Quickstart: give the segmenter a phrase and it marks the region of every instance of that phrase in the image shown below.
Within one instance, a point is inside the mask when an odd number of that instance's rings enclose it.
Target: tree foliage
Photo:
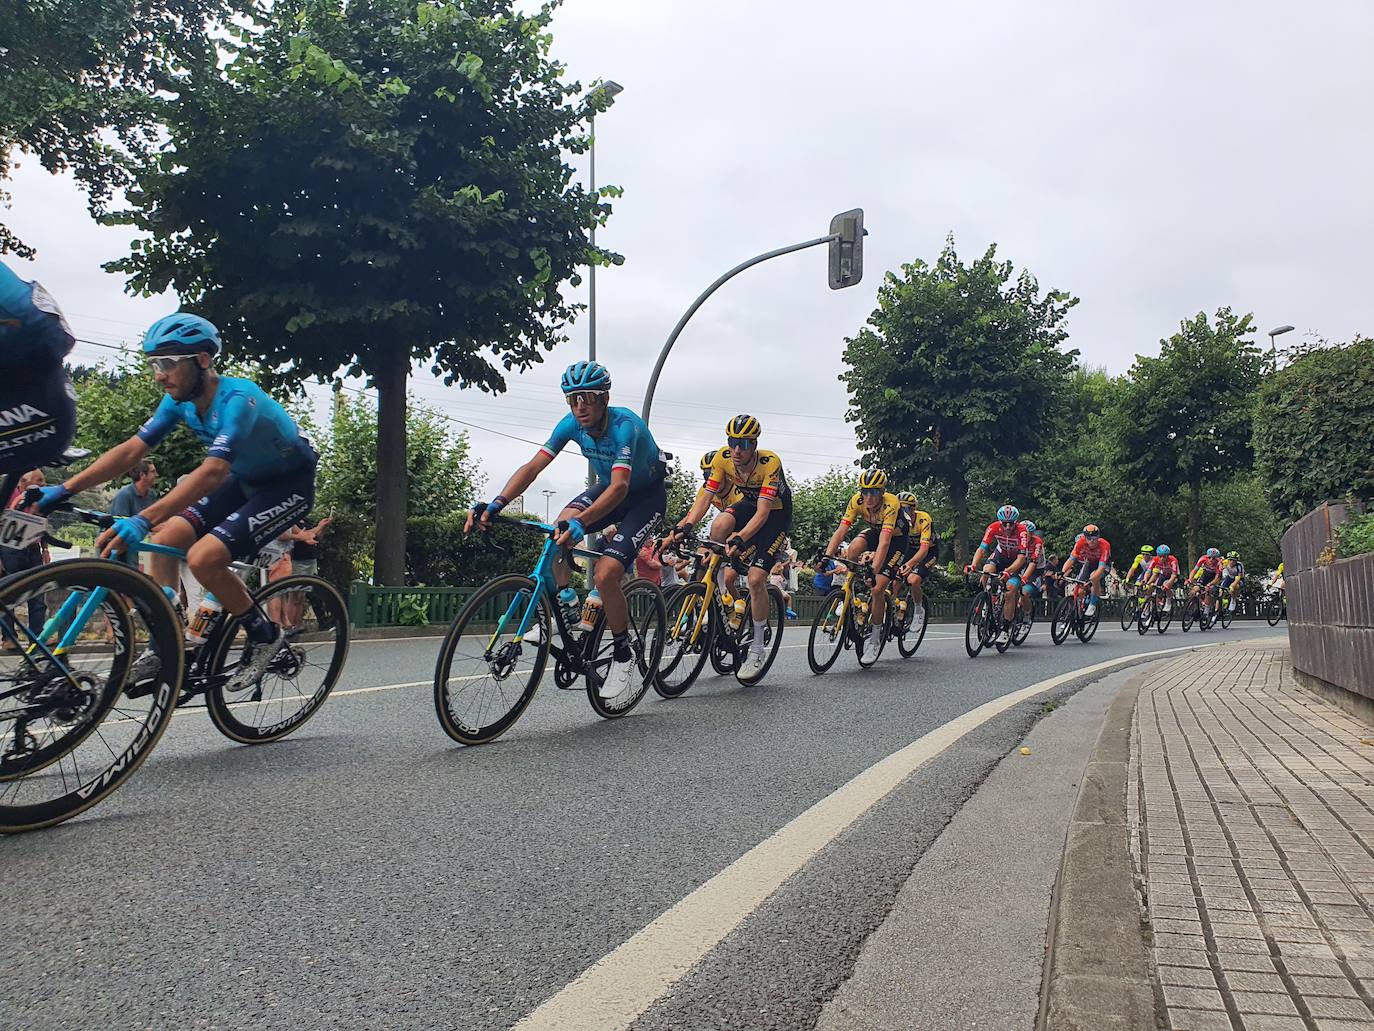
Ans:
[[[4,88],[0,90],[0,183],[8,178],[14,150],[32,153],[50,173],[71,169],[90,199],[93,214],[100,214],[114,191],[130,182],[131,157],[145,154],[154,137],[159,111],[167,104],[169,90],[175,90],[178,67],[213,59],[213,48],[207,40],[207,28],[216,19],[248,3],[217,0],[61,0],[5,0],[0,6],[0,52],[3,56]],[[34,253],[0,223],[0,254],[10,250],[30,258]]]
[[[550,56],[552,4],[525,14],[507,0],[462,0],[445,3],[404,0],[281,0],[255,14],[225,42],[228,60],[195,67],[180,86],[178,102],[166,113],[168,147],[139,168],[129,210],[116,218],[150,235],[111,268],[128,273],[133,288],[154,293],[174,286],[186,304],[218,323],[231,349],[303,376],[327,378],[342,370],[369,375],[379,389],[378,574],[384,583],[399,581],[405,514],[405,382],[413,362],[426,362],[449,382],[500,392],[506,370],[527,368],[559,341],[576,308],[560,291],[588,261],[610,262],[614,255],[591,248],[587,232],[610,213],[608,205],[576,183],[563,155],[585,151],[587,105],[570,101],[581,89]]]
[[[1120,441],[1123,471],[1129,480],[1167,496],[1186,493],[1188,560],[1196,561],[1202,515],[1201,497],[1205,485],[1222,481],[1251,466],[1251,424],[1262,367],[1261,355],[1252,338],[1252,315],[1236,316],[1228,306],[1217,310],[1214,324],[1204,312],[1180,324],[1179,331],[1162,342],[1159,357],[1138,357],[1121,400]]]
[[[967,266],[959,260],[951,234],[933,266],[918,260],[886,275],[878,292],[878,305],[858,334],[846,340],[844,381],[850,394],[849,413],[861,450],[898,479],[913,484],[934,476],[948,487],[956,521],[955,556],[963,561],[969,532],[967,502],[969,486],[984,464],[1013,461],[1035,450],[1045,438],[1049,412],[1077,353],[1058,347],[1067,337],[1063,322],[1077,299],[1054,289],[1043,294],[1030,272],[1015,273],[1011,262],[997,260],[995,245]]]
[[[1268,376],[1259,391],[1253,438],[1256,469],[1277,512],[1295,518],[1327,499],[1374,497],[1374,353],[1374,339],[1357,339],[1349,345],[1319,348],[1296,357],[1288,366]]]
[[[857,490],[857,471],[851,468],[835,467],[816,477],[800,481],[792,485],[793,503],[792,545],[802,559],[808,559],[824,548],[837,526],[853,493]]]

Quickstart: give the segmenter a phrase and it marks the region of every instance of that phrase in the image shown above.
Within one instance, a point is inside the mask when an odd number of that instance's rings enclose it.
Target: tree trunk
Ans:
[[[404,586],[407,496],[406,385],[409,369],[409,354],[406,348],[397,348],[387,367],[378,370],[373,377],[379,394],[377,447],[376,520],[374,567],[375,580],[379,585]]]
[[[969,557],[968,549],[969,531],[968,506],[967,501],[968,483],[961,473],[953,473],[949,481],[950,498],[955,512],[955,527],[954,558],[960,568],[967,564]]]
[[[1196,563],[1199,557],[1201,521],[1201,482],[1194,482],[1190,487],[1190,498],[1187,516],[1187,536],[1188,568],[1191,569]]]

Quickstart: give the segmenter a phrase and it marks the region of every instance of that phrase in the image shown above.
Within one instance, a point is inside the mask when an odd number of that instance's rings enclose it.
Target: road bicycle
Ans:
[[[1216,619],[1217,602],[1215,600],[1210,608],[1203,605],[1201,599],[1213,591],[1212,585],[1199,585],[1188,592],[1187,597],[1183,605],[1180,627],[1186,634],[1196,625],[1200,631],[1206,631],[1211,629]]]
[[[1029,636],[1034,620],[1033,613],[1026,613],[1018,603],[1011,627],[1005,636],[1002,632],[1007,629],[1003,612],[1007,582],[1003,575],[979,572],[982,582],[979,591],[972,599],[966,620],[965,641],[967,654],[972,658],[978,656],[985,647],[992,646],[1000,653],[1005,653],[1011,646],[1023,644]],[[966,582],[971,575],[966,573]]]
[[[588,607],[592,628],[581,632],[559,605],[553,565],[562,549],[554,542],[561,530],[547,523],[499,517],[494,521],[505,527],[540,534],[546,538],[531,573],[497,576],[478,589],[460,609],[442,642],[435,669],[434,700],[439,724],[453,740],[468,746],[491,742],[513,726],[529,705],[541,681],[550,656],[554,659],[554,682],[559,689],[570,690],[584,677],[587,698],[595,714],[609,720],[626,715],[639,703],[656,674],[664,646],[665,604],[658,586],[644,578],[629,579],[623,587],[629,613],[630,642],[638,675],[630,687],[614,698],[604,699],[599,695],[613,658],[613,642],[602,611]],[[566,553],[595,562],[601,553],[574,547]],[[511,552],[487,533],[488,546],[503,555]],[[526,640],[531,627],[538,627],[536,642]]]
[[[1214,605],[1215,616],[1214,622],[1219,623],[1222,629],[1229,629],[1239,602],[1227,591],[1219,591],[1219,596]]]
[[[203,645],[185,650],[185,671],[176,704],[181,707],[202,696],[210,721],[226,737],[243,745],[278,741],[301,727],[322,707],[338,680],[346,662],[351,637],[345,602],[335,587],[317,576],[294,574],[270,582],[251,593],[252,602],[282,626],[286,637],[259,680],[241,692],[227,689],[249,643],[241,619],[221,608],[210,613],[199,630]],[[86,594],[75,592],[67,597],[42,631],[44,636],[62,633],[59,648],[79,638],[87,625],[89,613],[103,602],[108,592],[99,587]],[[184,562],[185,550],[145,541],[132,545],[121,560],[133,564],[139,554],[162,554]],[[83,522],[104,530],[113,526],[116,516],[63,503],[55,511],[70,512]],[[154,689],[155,682],[145,681],[126,684],[124,696],[135,701]],[[241,577],[262,567],[253,563],[233,563]],[[267,561],[278,557],[269,551]]]
[[[816,562],[830,561],[844,567],[849,572],[842,585],[831,589],[824,597],[811,626],[808,642],[808,662],[814,674],[821,675],[832,667],[842,651],[853,649],[860,668],[871,668],[880,656],[887,638],[897,626],[893,621],[894,601],[889,594],[885,608],[885,633],[877,634],[871,623],[871,591],[876,579],[873,569],[868,563],[839,557],[817,556]]]
[[[1089,579],[1066,578],[1066,582],[1074,584],[1073,590],[1062,599],[1056,607],[1051,624],[1051,639],[1056,646],[1062,644],[1072,631],[1084,645],[1093,638],[1099,626],[1102,607],[1101,598],[1092,613],[1088,615],[1087,608],[1091,595]]]
[[[1160,634],[1166,633],[1173,619],[1175,606],[1169,589],[1157,584],[1150,589],[1144,601],[1139,607],[1136,617],[1136,628],[1139,635],[1145,635],[1152,627]]]
[[[1286,598],[1283,591],[1270,588],[1263,597],[1261,604],[1261,609],[1269,626],[1275,627],[1282,619],[1286,619]]]
[[[681,546],[688,550],[703,549],[708,556],[697,578],[675,591],[668,604],[664,653],[653,681],[656,693],[665,698],[678,698],[695,682],[709,657],[716,672],[722,675],[736,673],[755,639],[750,597],[745,586],[749,565],[726,556],[726,546],[714,541],[689,539]],[[768,585],[768,617],[765,630],[766,661],[758,677],[739,682],[746,687],[759,683],[772,665],[781,643],[786,608],[782,593],[772,584]],[[720,593],[718,573],[723,565],[736,571],[735,587],[744,593],[739,599]]]
[[[7,651],[0,653],[0,833],[13,833],[51,827],[84,812],[118,789],[140,766],[165,731],[171,719],[183,667],[181,627],[169,600],[153,582],[124,564],[92,559],[71,559],[40,566],[0,579],[0,636]],[[29,605],[65,595],[82,599],[85,633],[57,633],[49,620],[39,630],[27,625]],[[121,695],[139,641],[153,641],[168,659],[143,700],[132,702]],[[19,549],[38,541],[48,530],[47,519],[10,509],[0,520],[0,541]],[[0,476],[0,497],[11,497],[16,476]],[[88,454],[71,450],[53,465],[65,465]]]
[[[1142,577],[1133,584],[1130,591],[1122,600],[1120,615],[1120,627],[1124,632],[1136,627],[1139,613],[1151,595],[1150,590],[1145,587]]]

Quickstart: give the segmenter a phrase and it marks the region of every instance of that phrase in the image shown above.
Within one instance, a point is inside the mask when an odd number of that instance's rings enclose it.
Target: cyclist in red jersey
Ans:
[[[1201,603],[1204,611],[1210,616],[1214,594],[1214,589],[1220,578],[1222,563],[1220,550],[1210,547],[1199,558],[1192,572],[1191,579],[1194,585],[1191,593],[1195,595],[1201,592],[1202,596]]]
[[[1007,635],[1015,617],[1021,583],[1018,574],[1025,565],[1030,545],[1030,535],[1025,523],[1021,522],[1019,510],[1014,505],[1004,505],[998,510],[996,520],[989,524],[972,561],[965,569],[966,574],[979,567],[985,575],[1000,575],[1007,583],[1003,607],[1003,626],[998,633]],[[990,551],[991,555],[985,566],[982,559]]]
[[[1091,594],[1084,615],[1093,616],[1102,594],[1102,582],[1109,567],[1110,543],[1100,535],[1100,530],[1096,524],[1090,523],[1084,526],[1083,531],[1076,540],[1070,555],[1064,564],[1062,571],[1066,576],[1076,561],[1081,564],[1079,578],[1086,573],[1089,579]]]
[[[1172,590],[1181,572],[1177,557],[1171,553],[1171,549],[1166,545],[1159,545],[1153,558],[1149,564],[1144,580],[1147,586],[1157,586],[1166,589],[1164,604],[1165,611],[1170,611],[1172,604]]]

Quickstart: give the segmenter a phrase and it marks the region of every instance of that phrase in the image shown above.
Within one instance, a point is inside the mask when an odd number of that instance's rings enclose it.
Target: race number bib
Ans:
[[[6,510],[0,520],[0,546],[20,550],[29,546],[39,539],[49,528],[48,520],[44,517],[15,510]]]

